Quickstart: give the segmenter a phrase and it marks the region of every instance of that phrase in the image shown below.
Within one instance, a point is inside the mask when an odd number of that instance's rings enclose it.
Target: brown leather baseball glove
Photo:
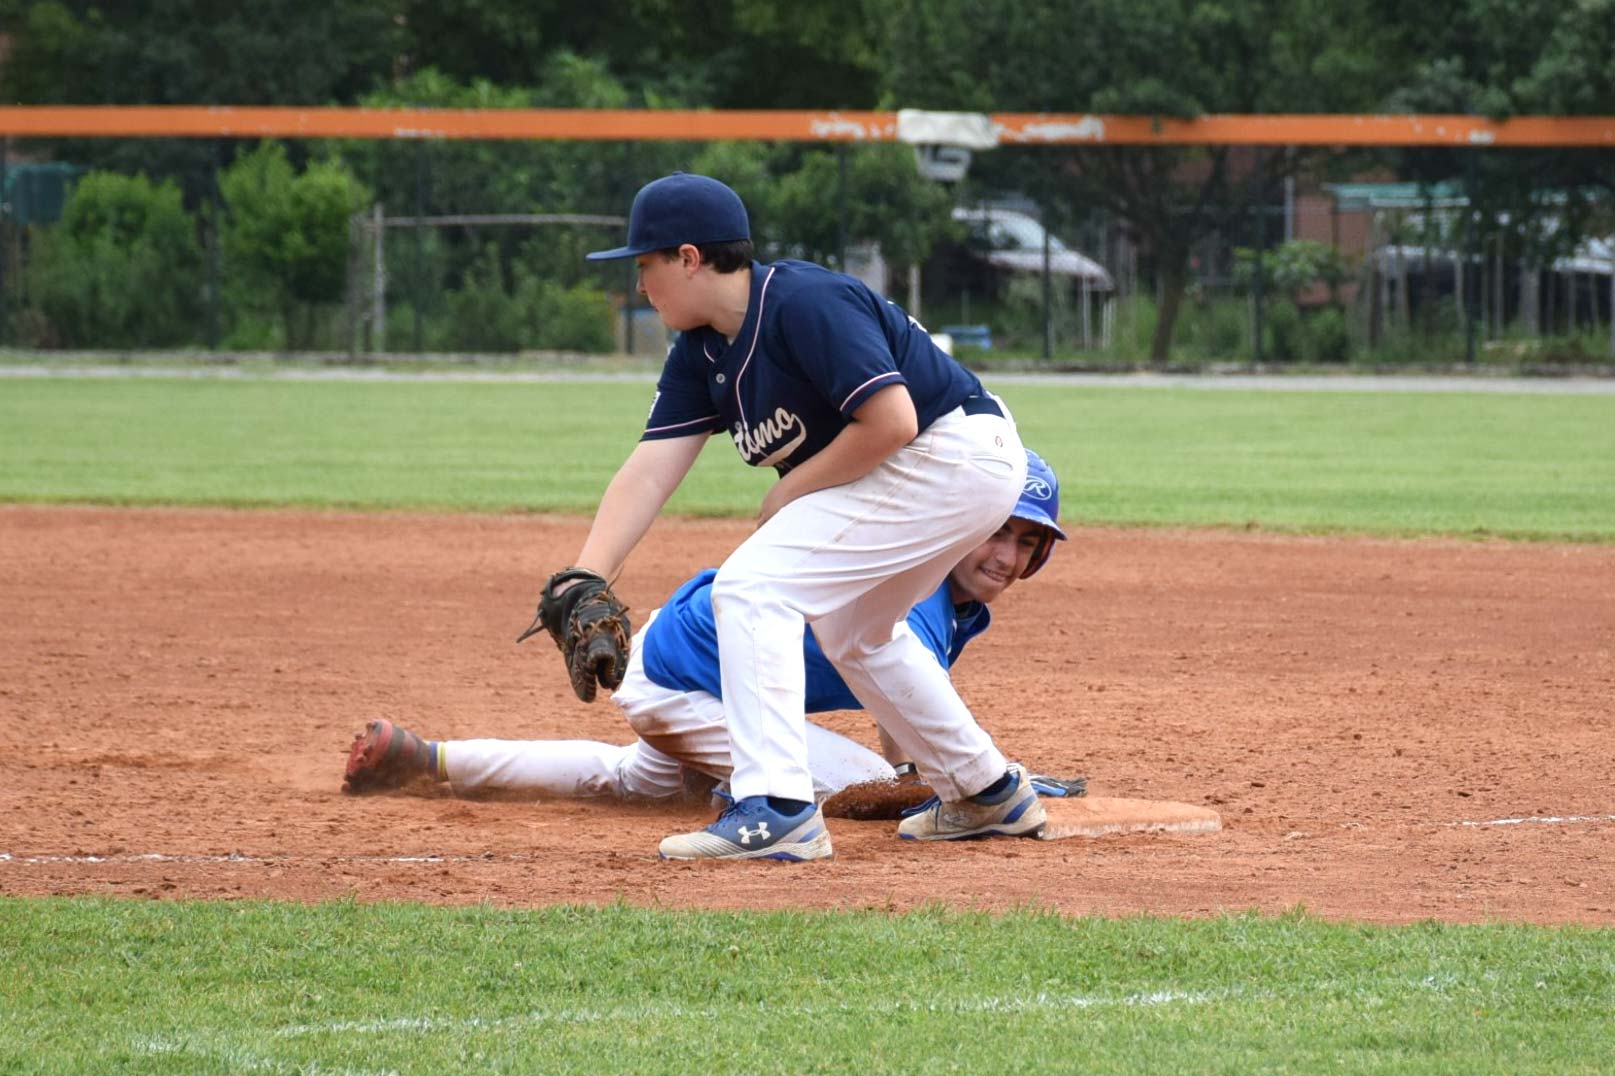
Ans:
[[[569,568],[553,574],[545,584],[533,623],[517,639],[518,644],[541,630],[547,631],[563,654],[572,688],[582,701],[593,702],[597,685],[612,690],[621,684],[628,661],[632,628],[627,613],[628,607],[619,600],[604,577],[583,568]]]

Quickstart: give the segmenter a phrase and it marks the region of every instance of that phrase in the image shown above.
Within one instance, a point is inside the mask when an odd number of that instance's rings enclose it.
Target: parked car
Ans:
[[[965,225],[968,231],[966,246],[972,256],[998,269],[1014,272],[1042,273],[1044,263],[1044,228],[1039,221],[1025,213],[1010,209],[987,207],[955,207],[952,212],[953,219]],[[1091,291],[1114,291],[1114,282],[1104,267],[1092,259],[1068,247],[1058,236],[1049,235],[1049,269],[1051,274],[1079,279],[1085,278]]]

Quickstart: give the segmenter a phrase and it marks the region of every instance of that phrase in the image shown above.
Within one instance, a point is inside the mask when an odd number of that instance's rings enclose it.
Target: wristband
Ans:
[[[917,768],[915,764],[911,762],[902,762],[894,765],[893,769],[896,777],[900,778],[906,776],[917,774]]]

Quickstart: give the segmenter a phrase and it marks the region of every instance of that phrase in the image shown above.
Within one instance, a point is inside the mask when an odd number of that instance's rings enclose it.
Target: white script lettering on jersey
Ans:
[[[780,407],[769,417],[759,422],[748,432],[740,422],[736,421],[732,435],[738,450],[746,463],[757,466],[774,466],[786,459],[807,439],[807,427],[797,415]]]

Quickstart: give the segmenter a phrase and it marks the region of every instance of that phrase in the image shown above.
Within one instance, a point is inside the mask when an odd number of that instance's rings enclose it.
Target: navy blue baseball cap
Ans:
[[[587,260],[596,261],[621,259],[681,246],[750,239],[749,220],[743,203],[735,192],[720,181],[701,175],[677,172],[645,185],[637,194],[630,213],[627,244],[613,249],[588,253]]]

